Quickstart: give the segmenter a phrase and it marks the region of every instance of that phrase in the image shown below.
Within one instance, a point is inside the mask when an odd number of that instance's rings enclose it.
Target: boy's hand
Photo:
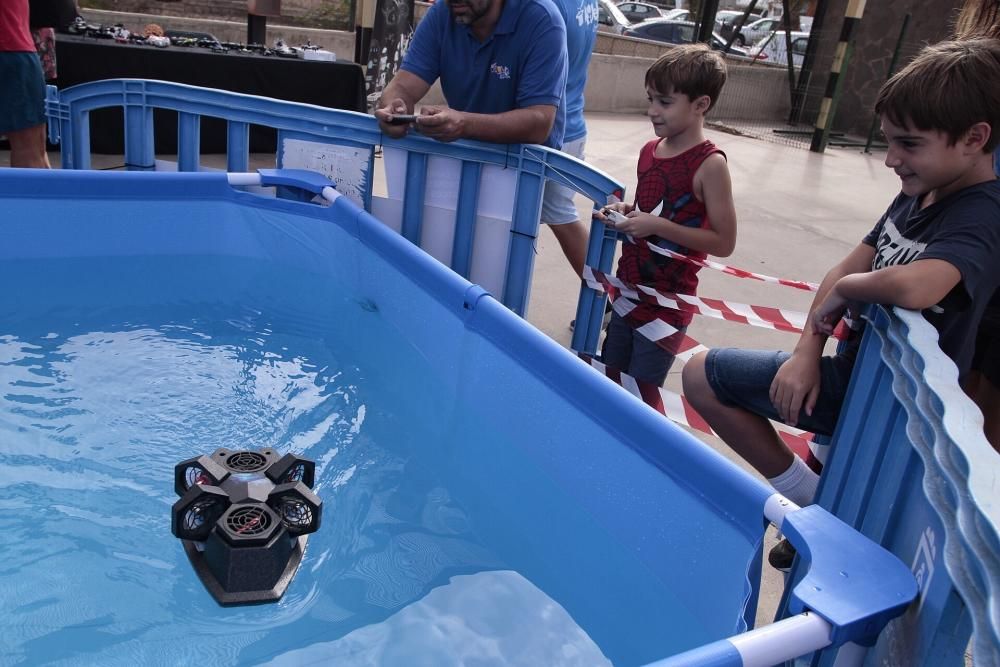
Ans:
[[[857,311],[857,303],[844,298],[835,284],[820,304],[814,309],[811,319],[812,329],[814,333],[830,336],[845,313],[849,310],[853,312]]]
[[[797,426],[800,410],[811,416],[821,388],[819,358],[811,355],[794,353],[779,369],[772,382],[769,393],[769,397],[782,422],[791,426]]]
[[[615,202],[607,205],[599,209],[594,209],[593,217],[603,222],[610,227],[618,228],[615,222],[608,216],[608,212],[613,212],[624,215],[633,210],[633,206],[623,202]]]
[[[624,233],[640,238],[656,235],[664,223],[664,218],[637,210],[633,210],[627,214],[625,221],[615,225],[615,229]]]

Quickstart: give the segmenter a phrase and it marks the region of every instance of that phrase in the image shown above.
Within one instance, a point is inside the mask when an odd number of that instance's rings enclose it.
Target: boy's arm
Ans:
[[[799,411],[804,409],[807,415],[811,415],[820,390],[820,374],[819,361],[824,349],[828,334],[815,331],[808,323],[812,321],[817,310],[826,300],[840,280],[850,275],[860,275],[870,271],[875,252],[873,247],[863,243],[857,246],[840,262],[828,271],[821,283],[810,307],[807,323],[790,357],[778,370],[770,388],[770,398],[781,420],[793,426],[798,422]]]
[[[706,158],[695,174],[695,191],[705,203],[709,226],[701,228],[686,227],[653,215],[636,210],[629,214],[629,221],[615,226],[618,230],[641,237],[655,235],[690,249],[719,257],[729,256],[735,247],[736,237],[736,214],[733,202],[731,181],[725,158],[719,154],[713,154]]]
[[[839,279],[812,315],[813,323],[817,330],[829,334],[835,326],[847,304],[851,302],[877,303],[917,310],[928,308],[940,302],[962,279],[962,275],[957,267],[945,260],[931,258],[924,260],[918,258],[909,264],[889,266],[875,271],[847,275]]]

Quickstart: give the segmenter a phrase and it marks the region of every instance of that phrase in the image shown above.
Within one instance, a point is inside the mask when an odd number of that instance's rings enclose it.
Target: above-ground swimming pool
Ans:
[[[0,439],[0,591],[0,664],[158,665],[163,664],[640,665],[744,631],[754,612],[767,489],[623,392],[475,287],[425,256],[342,197],[327,206],[271,199],[235,190],[221,174],[10,172],[0,178]],[[323,525],[310,539],[302,566],[280,603],[221,609],[203,588],[169,527],[175,463],[220,448],[275,448],[317,461],[315,492],[323,499]]]

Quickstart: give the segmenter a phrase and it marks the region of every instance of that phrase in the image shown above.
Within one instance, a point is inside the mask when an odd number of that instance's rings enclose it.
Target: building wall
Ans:
[[[855,32],[855,45],[842,87],[842,91],[834,122],[834,129],[865,136],[872,121],[874,104],[879,89],[886,79],[891,59],[898,40],[905,15],[909,13],[911,17],[898,62],[897,71],[911,59],[923,45],[946,39],[950,36],[951,22],[963,0],[868,0],[861,22]],[[817,62],[829,64],[832,60],[848,2],[844,0],[827,0],[827,12],[824,16]],[[825,84],[827,77],[825,72],[818,80]]]

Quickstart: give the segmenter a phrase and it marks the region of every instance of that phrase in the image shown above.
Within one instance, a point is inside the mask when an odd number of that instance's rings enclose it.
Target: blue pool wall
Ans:
[[[519,430],[518,446],[544,477],[600,524],[610,540],[629,546],[643,567],[655,573],[685,605],[701,630],[686,638],[695,646],[746,630],[754,615],[764,523],[763,508],[771,490],[641,404],[476,287],[439,264],[342,197],[329,207],[266,198],[232,189],[221,174],[185,174],[10,171],[0,181],[0,202],[9,215],[0,229],[0,261],[21,263],[55,258],[103,260],[110,257],[229,256],[265,260],[276,267],[308,271],[342,286],[376,308],[378,315],[403,334],[438,374],[437,379],[475,409],[441,417],[441,429]],[[108,299],[130,299],[128,290],[109,297],[81,280],[79,287],[62,283],[48,287],[63,300],[68,289],[77,305],[108,306]],[[193,299],[240,286],[240,275],[214,286],[191,285]],[[602,554],[590,552],[559,564],[559,569],[596,567]],[[479,465],[483,452],[471,447],[455,453],[456,465]],[[615,586],[628,579],[623,575],[591,583],[610,597],[623,595]],[[598,640],[608,630],[581,609],[578,621]],[[508,493],[531,493],[531,489],[486,489],[500,505]],[[147,299],[157,285],[136,285],[135,300]],[[562,578],[534,572],[557,589]],[[7,293],[4,306],[17,307],[17,293]],[[563,534],[554,528],[549,539],[557,541]]]

